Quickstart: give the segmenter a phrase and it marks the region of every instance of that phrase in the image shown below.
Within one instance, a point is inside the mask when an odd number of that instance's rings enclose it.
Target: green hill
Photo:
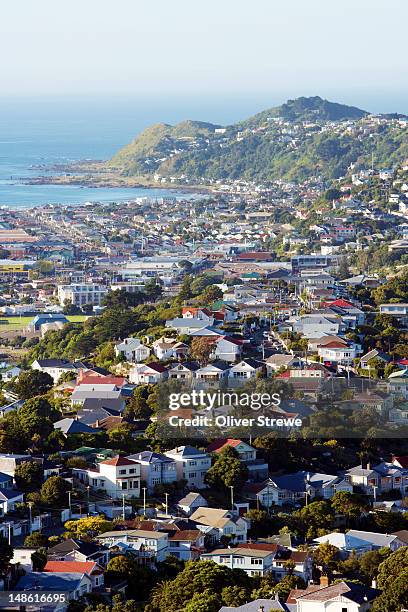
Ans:
[[[142,174],[152,171],[157,164],[151,160],[168,156],[174,150],[188,150],[192,140],[197,139],[200,141],[206,138],[215,131],[218,126],[208,123],[188,120],[173,126],[163,123],[156,124],[147,128],[130,143],[120,150],[108,163],[111,168],[115,168],[127,174]]]
[[[244,121],[224,128],[209,123],[186,121],[173,126],[162,124],[154,125],[145,130],[108,162],[108,167],[127,175],[147,175],[156,173],[164,177],[185,177],[194,181],[240,179],[266,181],[280,178],[297,181],[318,175],[325,179],[332,179],[345,175],[351,164],[358,168],[370,165],[372,153],[378,167],[388,167],[408,158],[407,129],[398,123],[398,115],[384,115],[381,121],[371,121],[368,112],[354,107],[327,101],[319,97],[301,97],[257,114]]]
[[[280,106],[263,111],[243,122],[240,124],[246,127],[252,126],[263,123],[270,118],[281,118],[290,121],[341,121],[351,119],[360,119],[369,114],[369,113],[356,107],[330,102],[319,97],[301,97],[293,100],[289,100]]]

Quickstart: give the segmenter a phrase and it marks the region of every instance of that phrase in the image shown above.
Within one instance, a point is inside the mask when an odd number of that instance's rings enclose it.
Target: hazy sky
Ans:
[[[207,98],[240,98],[274,102],[298,95],[318,95],[368,107],[372,110],[396,110],[408,112],[408,56],[406,44],[408,17],[408,0],[4,0],[1,4],[0,35],[0,80],[3,96],[70,94],[88,96],[96,93],[170,99]]]

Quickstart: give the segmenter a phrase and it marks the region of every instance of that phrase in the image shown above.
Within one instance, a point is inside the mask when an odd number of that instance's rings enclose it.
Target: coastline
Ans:
[[[129,177],[113,171],[106,170],[103,166],[103,162],[97,161],[86,160],[79,161],[71,165],[56,165],[41,169],[51,173],[32,177],[22,177],[17,180],[19,184],[26,185],[42,185],[71,186],[98,188],[147,188],[164,189],[187,192],[204,193],[208,193],[214,190],[212,186],[206,185],[187,184],[164,181],[156,181],[151,177],[147,175]]]

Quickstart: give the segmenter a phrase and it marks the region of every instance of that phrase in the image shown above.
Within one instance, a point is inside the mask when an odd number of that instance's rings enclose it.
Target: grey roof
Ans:
[[[85,400],[80,411],[82,415],[84,411],[89,411],[101,409],[121,413],[125,406],[125,400],[121,398],[108,398],[90,397]],[[79,410],[78,413],[79,416]]]
[[[315,488],[319,488],[327,486],[331,482],[338,480],[338,476],[304,471],[300,471],[295,473],[279,476],[272,479],[275,484],[280,488],[296,492],[305,492],[308,484]]]
[[[102,420],[110,416],[121,416],[121,413],[118,411],[106,408],[98,408],[93,410],[87,410],[85,411],[82,409],[77,412],[77,416],[81,423],[88,425],[90,425]]]
[[[143,451],[143,452],[130,455],[127,456],[127,458],[136,461],[142,461],[147,462],[151,464],[153,463],[157,464],[162,463],[172,463],[175,461],[167,456],[162,454],[149,451]]]
[[[68,538],[68,539],[48,549],[48,559],[52,558],[54,555],[58,555],[64,553],[68,553],[76,550],[87,557],[91,556],[97,553],[102,550],[107,550],[103,545],[90,542],[84,542],[84,541],[72,538]]]
[[[54,423],[54,429],[59,429],[65,434],[91,433],[96,433],[97,430],[88,426],[87,424],[75,419],[69,418],[64,418]]]
[[[184,497],[180,499],[177,503],[179,505],[189,505],[195,502],[198,498],[202,497],[201,493],[195,492],[190,492]]]
[[[83,575],[82,573],[68,572],[55,573],[47,572],[32,572],[20,578],[16,586],[16,590],[40,590],[55,591],[72,592],[77,589]]]
[[[224,607],[220,608],[219,612],[258,612],[263,607],[264,612],[268,612],[277,610],[281,610],[286,612],[288,609],[285,604],[281,603],[276,599],[258,599],[236,607]]]
[[[202,451],[192,446],[186,445],[188,446],[183,446],[177,447],[168,451],[167,452],[171,454],[176,454],[184,457],[189,456],[200,455],[204,455],[207,453],[204,451]]]
[[[4,501],[9,499],[13,499],[19,497],[23,495],[23,493],[19,491],[11,489],[0,489],[0,500]]]
[[[42,367],[51,368],[59,368],[77,370],[77,368],[74,363],[64,359],[38,359],[34,360]]]
[[[351,536],[370,543],[376,547],[388,547],[398,536],[395,535],[383,534],[376,532],[371,532],[355,530],[349,530],[347,533],[348,536]]]

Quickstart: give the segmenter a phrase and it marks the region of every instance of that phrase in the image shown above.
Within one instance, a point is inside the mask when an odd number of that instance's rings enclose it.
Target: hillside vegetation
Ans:
[[[408,146],[407,129],[397,115],[385,115],[374,121],[366,110],[327,101],[319,97],[303,97],[259,113],[240,123],[220,129],[217,125],[194,121],[186,121],[173,126],[166,124],[153,125],[144,131],[114,156],[108,163],[108,167],[128,176],[138,176],[157,174],[162,177],[184,178],[191,181],[238,180],[268,181],[281,178],[296,182],[319,176],[324,179],[334,179],[345,175],[352,164],[357,168],[370,166],[372,154],[378,167],[389,167],[408,158]]]

